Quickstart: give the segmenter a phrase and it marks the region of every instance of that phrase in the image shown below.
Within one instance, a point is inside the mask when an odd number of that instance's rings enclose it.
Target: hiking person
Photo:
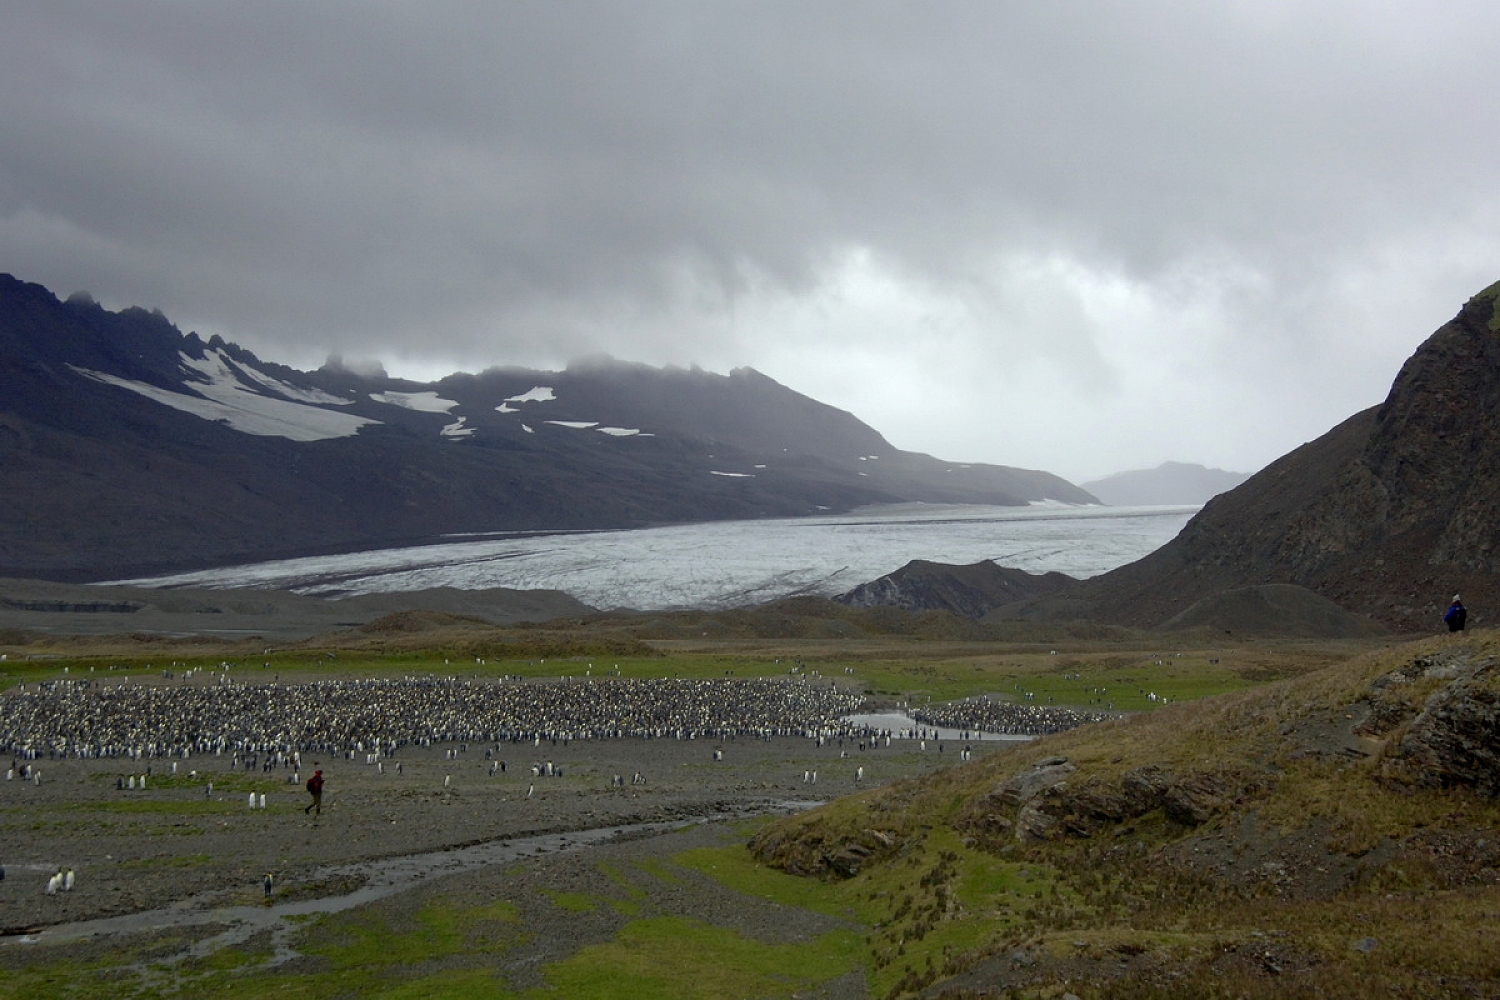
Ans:
[[[1442,619],[1447,625],[1450,632],[1458,632],[1464,630],[1467,614],[1466,608],[1462,603],[1459,595],[1455,594]]]
[[[304,809],[304,813],[313,812],[316,816],[321,814],[321,802],[324,782],[322,769],[318,769],[306,783],[306,787],[312,798],[311,803]]]

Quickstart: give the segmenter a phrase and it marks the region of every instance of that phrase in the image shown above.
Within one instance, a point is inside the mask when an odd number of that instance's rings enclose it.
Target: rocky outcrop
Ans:
[[[1416,768],[1423,783],[1440,787],[1470,787],[1483,794],[1493,796],[1500,792],[1500,695],[1497,691],[1494,665],[1486,668],[1486,676],[1476,676],[1448,686],[1433,695],[1401,741],[1399,753]]]
[[[1274,780],[1269,772],[1252,769],[1199,771],[1177,775],[1157,765],[1145,765],[1131,770],[1112,781],[1093,776],[1075,786],[1068,781],[1076,768],[1062,758],[1049,758],[1011,776],[970,804],[955,824],[973,838],[994,845],[1006,840],[1037,841],[1066,837],[1090,837],[1109,826],[1132,820],[1160,810],[1167,819],[1187,827],[1199,826],[1234,809],[1243,799],[1268,786]]]
[[[1064,782],[1077,768],[1063,757],[1052,757],[1038,762],[1025,770],[1018,772],[999,784],[990,794],[993,801],[1002,806],[1019,806],[1028,802],[1037,795]]]
[[[828,839],[802,834],[788,837],[778,827],[771,827],[756,836],[749,844],[750,852],[759,859],[790,874],[814,877],[850,878],[868,866],[896,852],[904,841],[893,831],[870,828],[851,836],[839,836]]]
[[[1393,744],[1389,749],[1381,771],[1387,779],[1433,788],[1467,788],[1486,796],[1500,795],[1500,663],[1488,657],[1476,658],[1459,649],[1447,655],[1418,658],[1407,666],[1384,676],[1372,684],[1372,712],[1365,730],[1375,734],[1391,734]]]

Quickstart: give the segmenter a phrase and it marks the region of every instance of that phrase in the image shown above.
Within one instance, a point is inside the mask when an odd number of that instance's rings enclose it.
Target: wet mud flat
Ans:
[[[308,905],[365,891],[406,864],[424,876],[502,867],[522,856],[541,856],[620,836],[621,828],[650,824],[677,826],[715,816],[752,814],[787,809],[958,763],[960,744],[898,739],[874,749],[794,738],[729,740],[636,739],[479,745],[440,744],[403,750],[375,765],[366,759],[305,757],[296,784],[288,770],[239,770],[226,756],[170,761],[35,760],[42,781],[0,780],[0,943],[0,963],[12,944],[45,942],[65,925],[175,907],[193,918],[176,922],[183,927],[229,918],[237,907],[264,907],[264,876],[273,876],[272,906]],[[328,777],[321,816],[305,815],[310,798],[299,782],[314,762]],[[148,925],[94,927],[88,938],[152,931]],[[72,868],[74,890],[47,894],[49,877]],[[971,741],[974,755],[1006,751],[1013,742]],[[144,789],[117,788],[150,768]],[[487,849],[508,860],[469,863]],[[249,808],[250,796],[265,796],[265,808]]]
[[[0,938],[0,975],[53,963],[109,969],[101,975],[133,996],[136,990],[191,996],[197,988],[226,984],[214,958],[233,951],[234,980],[250,976],[251,991],[276,990],[279,982],[312,978],[311,995],[323,995],[331,978],[337,985],[329,995],[358,995],[361,989],[469,972],[511,989],[554,988],[548,970],[588,948],[617,946],[626,925],[680,922],[771,946],[796,946],[831,932],[862,933],[864,929],[844,920],[747,896],[682,863],[682,853],[743,844],[746,824],[723,816],[692,822],[674,822],[510,839],[424,855],[353,864],[368,879],[345,895],[202,909],[191,898],[156,911],[53,926],[35,934]],[[357,982],[350,981],[342,950],[378,929],[382,950]],[[862,970],[852,970],[822,984],[815,995],[831,1000],[869,996]],[[462,929],[468,943],[455,949],[425,926],[435,912]],[[71,981],[99,984],[105,979],[86,976]]]
[[[394,895],[448,880],[449,892],[457,889],[450,880],[545,857],[580,852],[592,846],[641,840],[686,827],[675,821],[609,826],[571,832],[504,838],[464,847],[329,866],[289,892],[273,883],[265,887],[259,904],[229,902],[235,895],[216,890],[175,901],[166,907],[113,916],[53,925],[0,938],[0,947],[33,952],[36,946],[76,946],[80,943],[115,947],[123,938],[138,937],[142,960],[130,970],[144,976],[162,975],[161,969],[187,960],[207,958],[224,947],[253,947],[269,953],[259,968],[275,968],[301,957],[296,946],[303,920],[377,904]],[[711,814],[698,822],[724,822],[751,814]],[[796,804],[784,804],[775,811],[796,808]]]

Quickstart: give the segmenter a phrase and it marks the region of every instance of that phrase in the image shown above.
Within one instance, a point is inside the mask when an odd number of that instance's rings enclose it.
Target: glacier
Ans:
[[[1175,537],[1199,507],[1113,507],[1048,504],[1019,507],[902,504],[808,517],[717,522],[610,531],[507,533],[446,539],[425,545],[240,565],[195,572],[109,582],[150,587],[266,588],[329,596],[408,591],[439,587],[473,590],[497,587],[559,590],[601,610],[720,609],[747,606],[795,595],[834,596],[889,573],[915,559],[963,565],[986,560],[1035,573],[1058,571],[1083,579],[1142,558]]]

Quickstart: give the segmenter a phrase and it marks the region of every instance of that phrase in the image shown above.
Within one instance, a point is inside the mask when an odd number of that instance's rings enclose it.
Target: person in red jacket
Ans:
[[[321,812],[321,802],[324,782],[322,769],[318,769],[306,783],[306,788],[312,797],[312,801],[304,810],[305,814],[311,812],[319,816]]]

